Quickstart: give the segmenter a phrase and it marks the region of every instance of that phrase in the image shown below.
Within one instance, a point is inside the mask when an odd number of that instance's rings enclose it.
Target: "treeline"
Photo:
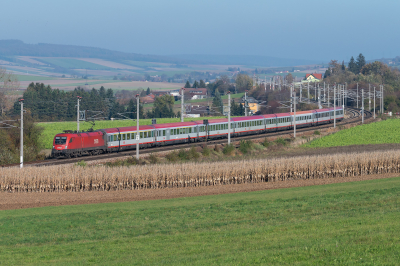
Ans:
[[[38,121],[71,121],[76,120],[77,112],[77,102],[78,96],[81,97],[80,104],[80,111],[86,111],[86,120],[113,119],[128,119],[126,118],[136,119],[137,115],[137,102],[135,97],[136,93],[131,93],[131,95],[121,94],[121,99],[116,95],[112,89],[105,89],[103,86],[99,89],[92,89],[87,91],[80,87],[75,88],[73,91],[64,91],[57,89],[52,89],[49,85],[47,86],[42,83],[31,83],[23,94],[24,104],[24,109],[29,110],[32,117]],[[173,96],[169,95],[164,95],[155,98],[154,107],[145,112],[142,104],[139,104],[139,112],[140,118],[165,118],[174,117],[178,115],[174,113],[173,108],[175,100]],[[18,115],[20,111],[20,103],[15,101],[11,114]],[[150,94],[149,87],[146,91],[142,91],[139,95],[144,96]]]
[[[384,111],[399,112],[400,110],[400,73],[399,69],[391,67],[382,62],[378,61],[367,63],[364,56],[360,54],[355,61],[352,56],[347,66],[342,61],[341,65],[337,60],[331,60],[329,67],[325,73],[324,78],[324,83],[335,84],[333,83],[342,84],[348,83],[347,84],[348,89],[353,90],[357,88],[357,84],[360,89],[368,90],[374,88],[379,89],[379,85],[384,85]],[[347,106],[356,106],[356,101],[348,101]]]
[[[113,90],[102,87],[98,90],[94,89],[87,91],[80,87],[76,88],[72,91],[67,91],[67,92],[57,89],[53,89],[48,85],[47,87],[42,83],[30,83],[23,95],[24,103],[24,108],[29,110],[34,118],[40,121],[68,121],[76,119],[77,111],[77,100],[78,96],[82,98],[80,102],[80,111],[89,110],[86,115],[101,117],[109,119],[118,115],[116,114],[125,112],[125,107],[120,105],[114,96]],[[13,112],[17,115],[20,111],[20,105],[18,101],[14,103]]]

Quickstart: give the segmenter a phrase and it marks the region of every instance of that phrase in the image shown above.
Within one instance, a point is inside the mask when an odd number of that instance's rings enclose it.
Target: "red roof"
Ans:
[[[256,115],[254,116],[240,117],[236,117],[231,120],[236,121],[240,122],[239,121],[255,120],[264,119],[264,117],[260,115]]]
[[[105,133],[112,133],[125,132],[129,132],[136,131],[136,126],[132,126],[130,127],[125,127],[115,128],[111,128],[105,129],[103,130],[107,132]],[[153,126],[145,125],[141,126],[139,126],[139,129],[140,131],[145,130],[153,130],[154,128]],[[119,129],[119,131],[117,130]]]
[[[154,128],[158,129],[163,128],[170,128],[183,127],[194,126],[197,124],[194,122],[175,122],[173,123],[155,124],[153,124]]]
[[[286,117],[290,116],[290,113],[278,113],[277,112],[276,117]]]
[[[315,78],[318,79],[322,80],[322,74],[320,73],[314,73],[312,74],[306,74],[306,78],[307,78],[311,75]]]

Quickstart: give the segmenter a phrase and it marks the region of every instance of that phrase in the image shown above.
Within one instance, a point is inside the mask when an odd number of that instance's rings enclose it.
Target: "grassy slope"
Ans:
[[[53,122],[49,123],[38,123],[38,125],[44,128],[41,139],[45,149],[51,149],[54,137],[56,134],[61,133],[65,130],[76,130],[77,126],[76,122]],[[117,120],[113,121],[107,120],[105,121],[96,121],[95,125],[94,130],[99,129],[132,126],[136,126],[136,121],[130,120]],[[160,124],[165,123],[180,122],[180,118],[158,118],[156,123]],[[80,130],[87,130],[91,128],[92,124],[90,123],[80,123]],[[140,125],[151,125],[152,122],[151,119],[140,119]],[[203,120],[204,118],[203,116],[198,118],[185,118],[184,121]],[[224,117],[212,117],[215,118],[226,118]]]
[[[398,133],[400,126],[400,120],[396,119],[388,119],[388,120],[357,126],[349,129],[343,130],[331,135],[326,136],[316,140],[304,145],[306,147],[326,147],[341,146],[356,145],[371,144],[394,143],[400,143],[400,136]]]
[[[400,178],[387,179],[329,185],[199,197],[164,200],[39,208],[20,210],[0,211],[0,257],[4,264],[61,264],[65,265],[100,264],[117,264],[158,265],[163,264],[184,265],[236,264],[323,265],[327,264],[340,265],[347,264],[396,265],[400,259],[400,212]]]
[[[108,67],[88,62],[72,58],[54,58],[40,57],[39,60],[47,62],[64,68],[81,69],[99,69],[106,70],[113,69]]]

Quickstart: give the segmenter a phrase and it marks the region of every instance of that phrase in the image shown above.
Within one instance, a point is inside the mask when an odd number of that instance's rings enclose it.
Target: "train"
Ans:
[[[139,148],[146,148],[184,143],[190,143],[228,137],[228,118],[222,119],[209,119],[187,122],[181,122],[147,125],[139,126],[139,135],[137,135],[137,130],[136,126],[102,129],[86,132],[80,132],[66,131],[55,136],[53,141],[52,158],[66,158],[77,157],[85,155],[94,155],[136,149],[137,140],[139,143]],[[234,137],[293,129],[294,125],[294,112],[284,113],[257,115],[231,118],[231,137]],[[327,123],[332,123],[334,119],[334,108],[326,108],[296,112],[296,128],[314,126]],[[336,120],[341,121],[344,117],[343,109],[340,107],[336,107]]]

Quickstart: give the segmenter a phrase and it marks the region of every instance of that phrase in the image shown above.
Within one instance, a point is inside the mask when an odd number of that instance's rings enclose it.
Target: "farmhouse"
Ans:
[[[305,79],[301,82],[318,82],[322,81],[322,74],[320,73],[314,73],[310,74],[306,74]]]

